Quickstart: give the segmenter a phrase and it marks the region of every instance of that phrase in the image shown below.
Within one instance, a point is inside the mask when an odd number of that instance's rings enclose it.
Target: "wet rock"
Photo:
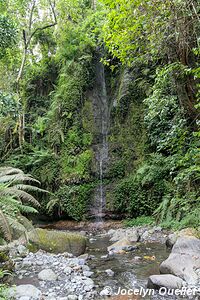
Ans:
[[[187,284],[186,283],[186,282],[182,280],[182,279],[178,277],[173,275],[168,274],[166,275],[154,275],[150,276],[148,280],[147,287],[150,289],[159,289],[162,287],[164,287],[168,289],[180,289]]]
[[[139,261],[142,260],[142,257],[138,256],[135,256],[134,259],[135,261]]]
[[[111,277],[115,276],[114,275],[114,271],[110,270],[112,269],[108,269],[104,271],[106,272],[106,274]]]
[[[174,234],[171,234],[167,237],[166,242],[166,246],[171,249],[174,245],[176,242],[178,238],[178,235],[176,233],[172,233]]]
[[[72,273],[73,269],[71,267],[67,267],[64,269],[64,273],[68,275],[70,275]]]
[[[100,296],[110,296],[112,293],[112,289],[108,287],[106,287],[100,292]]]
[[[38,275],[38,279],[44,281],[56,281],[57,279],[57,275],[50,269],[45,269],[41,271]]]
[[[38,299],[40,299],[41,293],[41,291],[37,288],[35,286],[31,285],[27,284],[29,285],[20,285],[9,289],[8,293],[8,297],[9,295],[10,299],[13,298],[15,299],[23,297],[28,297],[35,300]]]
[[[133,228],[128,228],[126,229],[119,229],[112,231],[111,230],[107,233],[112,236],[111,237],[110,241],[111,241],[115,242],[123,239],[126,238],[131,242],[135,242],[139,241],[139,234],[137,229]]]
[[[162,231],[162,227],[161,226],[158,226],[153,228],[154,230],[154,232],[161,232]]]
[[[149,239],[149,235],[150,235],[149,231],[146,231],[142,234],[141,239],[143,241],[145,241]]]
[[[26,257],[28,255],[29,251],[24,245],[19,245],[17,248],[17,250],[20,256],[22,257]]]
[[[81,255],[77,258],[82,259],[86,260],[85,261],[89,259],[89,255],[90,254],[86,253]]]
[[[172,274],[181,278],[187,282],[189,284],[195,285],[198,283],[199,277],[196,271],[196,270],[200,268],[200,240],[196,238],[187,236],[188,237],[180,237],[175,244],[172,249],[172,251],[167,260],[164,261],[160,266],[160,272],[163,274]]]
[[[108,247],[107,250],[108,248],[109,253],[113,252],[114,253],[121,253],[121,251],[130,251],[127,249],[131,249],[129,248],[134,247],[131,243],[127,238],[124,238],[122,239]]]
[[[86,248],[86,243],[87,239],[84,236],[77,234],[58,231],[53,231],[55,230],[49,231],[44,229],[38,228],[37,229],[29,233],[29,240],[31,244],[36,246],[40,249],[50,252],[57,253],[61,253],[66,252],[71,253],[76,256],[78,256],[84,253]]]
[[[23,268],[26,268],[32,266],[32,264],[33,262],[29,260],[25,260],[27,259],[23,260],[22,265]]]
[[[67,300],[78,300],[78,297],[75,295],[68,295]]]
[[[92,279],[88,278],[85,280],[84,281],[84,290],[87,292],[91,291],[94,287],[94,283]]]
[[[83,275],[87,277],[91,277],[94,273],[95,272],[87,271],[83,271]]]
[[[25,296],[21,297],[20,296],[19,300],[31,300],[31,297]]]

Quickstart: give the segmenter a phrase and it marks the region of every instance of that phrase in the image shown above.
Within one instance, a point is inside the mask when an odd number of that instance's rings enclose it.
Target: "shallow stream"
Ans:
[[[150,275],[159,274],[159,264],[168,257],[169,253],[165,245],[158,243],[141,243],[138,249],[132,252],[124,254],[120,254],[109,257],[106,257],[107,253],[107,247],[112,244],[107,236],[97,235],[94,239],[92,238],[88,246],[88,253],[95,257],[88,263],[91,269],[95,275],[93,279],[99,287],[100,290],[107,286],[111,288],[114,293],[118,293],[119,289],[124,289],[128,292],[129,289],[137,289],[142,287],[146,290],[147,280]],[[144,299],[172,299],[172,297],[162,297],[156,294],[155,296],[151,297],[146,295]],[[110,269],[114,272],[114,276],[108,276],[105,271]]]

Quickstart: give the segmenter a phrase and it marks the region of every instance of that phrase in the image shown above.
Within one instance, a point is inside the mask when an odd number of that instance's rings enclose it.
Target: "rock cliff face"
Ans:
[[[96,176],[99,180],[99,182],[94,194],[94,198],[91,204],[90,210],[90,214],[100,221],[103,216],[106,204],[105,186],[103,181],[106,174],[108,168],[109,156],[109,143],[108,139],[109,137],[110,115],[110,106],[106,83],[105,70],[104,65],[100,62],[101,58],[98,54],[94,63],[94,85],[92,90],[88,94],[90,100],[92,104],[92,109],[94,121],[94,134],[93,138],[94,142],[93,147],[95,159],[94,161]]]
[[[141,145],[144,139],[143,124],[143,104],[138,95],[134,89],[134,76],[132,71],[119,68],[113,72],[101,62],[101,55],[97,54],[93,62],[93,85],[91,89],[86,92],[85,110],[87,110],[87,118],[86,123],[90,123],[90,131],[93,137],[93,145],[92,143],[93,157],[92,170],[97,181],[97,185],[89,207],[89,214],[97,219],[97,221],[101,221],[101,218],[107,216],[116,217],[113,205],[113,191],[117,183],[134,169],[134,166],[141,157],[143,152]]]

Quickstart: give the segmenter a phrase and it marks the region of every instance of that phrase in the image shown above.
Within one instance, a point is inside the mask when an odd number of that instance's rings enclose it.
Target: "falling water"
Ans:
[[[94,202],[91,211],[92,215],[95,216],[96,221],[99,223],[103,221],[103,216],[106,203],[105,191],[104,182],[104,178],[107,166],[108,160],[108,139],[109,117],[109,109],[108,98],[107,94],[105,77],[104,66],[100,61],[100,56],[96,64],[96,76],[95,81],[96,81],[93,93],[93,104],[95,124],[96,128],[97,140],[96,151],[95,149],[96,157],[97,171],[99,178],[99,185],[96,190]]]

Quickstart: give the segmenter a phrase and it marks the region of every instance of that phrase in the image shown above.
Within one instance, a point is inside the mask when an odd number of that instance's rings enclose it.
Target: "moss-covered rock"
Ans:
[[[86,248],[86,243],[87,239],[85,237],[78,234],[69,233],[60,231],[51,231],[44,229],[39,229],[39,228],[29,233],[29,241],[31,245],[31,247],[36,246],[36,248],[44,250],[49,252],[58,253],[68,252],[73,254],[74,255],[78,256],[84,253]]]

